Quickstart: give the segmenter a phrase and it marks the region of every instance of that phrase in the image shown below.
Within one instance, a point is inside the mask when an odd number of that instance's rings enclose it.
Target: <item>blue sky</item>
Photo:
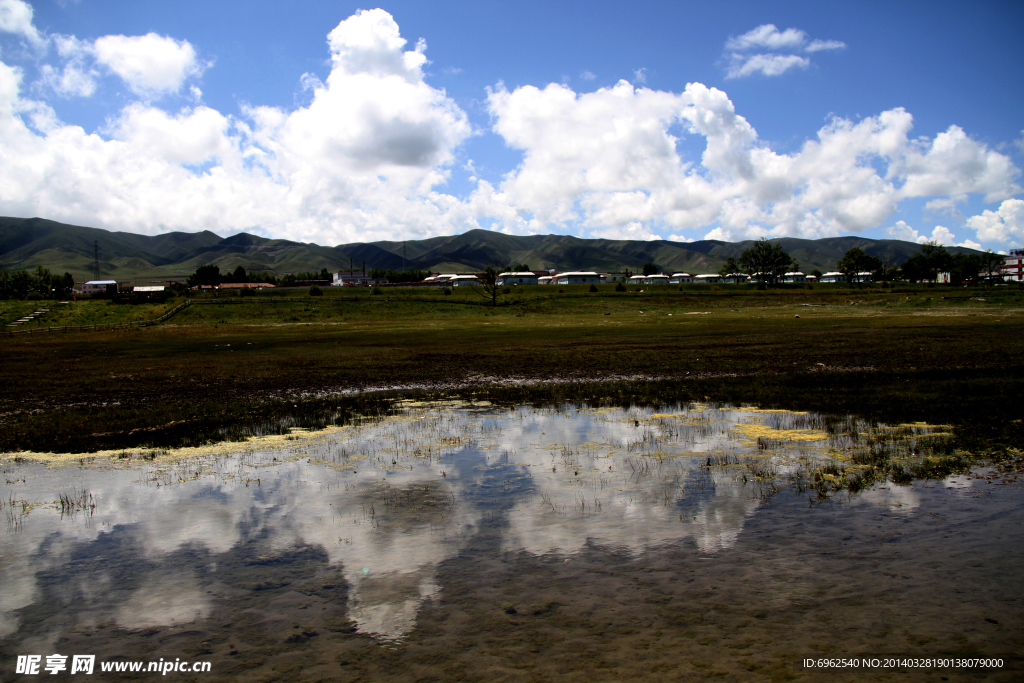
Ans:
[[[396,2],[377,7],[339,2],[201,2],[149,3],[88,0],[0,0],[0,213],[145,233],[208,229],[223,235],[244,231],[323,244],[434,236],[485,227],[516,234],[560,233],[591,237],[688,240],[853,234],[1003,249],[1024,246],[1024,91],[1022,87],[1024,10],[1015,2],[704,3]]]

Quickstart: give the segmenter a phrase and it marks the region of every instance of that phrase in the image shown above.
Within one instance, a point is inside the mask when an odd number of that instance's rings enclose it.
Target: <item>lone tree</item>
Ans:
[[[837,262],[836,270],[843,273],[846,277],[847,282],[852,285],[856,278],[858,273],[863,272],[876,272],[882,268],[882,264],[879,258],[871,256],[866,253],[859,247],[853,247],[847,251],[841,259]]]
[[[477,275],[482,284],[478,290],[476,287],[472,288],[486,298],[490,299],[491,305],[496,307],[498,296],[502,287],[498,285],[499,274],[505,270],[489,263],[482,272]]]
[[[648,276],[653,275],[658,273],[658,267],[654,264],[651,261],[643,265],[642,272],[644,276]]]
[[[765,238],[761,238],[750,248],[744,250],[739,259],[739,266],[748,274],[757,277],[759,281],[769,286],[774,285],[779,277],[781,277],[794,265],[794,261],[790,255],[783,250],[780,244],[773,245]]]

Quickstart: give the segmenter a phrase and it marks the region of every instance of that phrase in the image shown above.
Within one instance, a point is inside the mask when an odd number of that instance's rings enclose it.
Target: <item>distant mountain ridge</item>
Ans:
[[[345,244],[330,247],[241,233],[225,238],[208,231],[194,233],[172,232],[151,236],[70,225],[44,219],[0,217],[0,267],[8,270],[35,268],[38,264],[57,272],[71,272],[77,282],[94,278],[95,245],[99,248],[100,278],[167,278],[187,276],[202,264],[216,264],[224,271],[232,271],[239,265],[251,272],[266,272],[278,276],[293,272],[349,270],[349,266],[400,270],[404,268],[447,272],[476,271],[490,264],[524,263],[535,269],[622,271],[638,271],[650,261],[666,272],[716,273],[730,256],[736,258],[754,243],[750,240],[735,243],[713,240],[689,242],[588,239],[562,235],[513,236],[477,228],[462,234],[402,242],[390,241]],[[831,270],[846,251],[855,246],[891,265],[898,265],[920,250],[920,245],[910,242],[848,236],[813,240],[787,237],[774,239],[806,270]],[[980,253],[963,247],[946,247],[952,253]]]

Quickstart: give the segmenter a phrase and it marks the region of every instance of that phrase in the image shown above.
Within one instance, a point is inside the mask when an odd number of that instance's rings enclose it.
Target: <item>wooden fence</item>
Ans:
[[[123,323],[53,326],[0,331],[0,336],[12,337],[18,335],[46,334],[76,332],[100,331],[139,328],[154,326],[167,320],[192,304],[192,300],[187,300],[157,318],[151,320],[133,321]]]

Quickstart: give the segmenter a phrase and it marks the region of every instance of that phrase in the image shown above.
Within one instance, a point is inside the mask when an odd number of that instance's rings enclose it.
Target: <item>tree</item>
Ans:
[[[952,256],[948,253],[942,245],[937,242],[929,241],[922,245],[921,252],[926,261],[928,269],[928,279],[936,282],[939,272],[947,272],[952,270],[953,262]]]
[[[1001,269],[1005,262],[1005,258],[1003,255],[994,253],[990,251],[986,251],[981,257],[981,271],[985,273],[988,279],[997,278],[1002,280]]]
[[[735,257],[729,257],[727,261],[719,271],[719,276],[725,277],[740,272],[740,266],[736,262]]]
[[[230,277],[230,281],[236,283],[244,283],[248,282],[248,275],[245,269],[242,265],[238,265]]]
[[[658,267],[654,264],[650,262],[643,265],[642,272],[644,276],[647,276],[659,273],[658,272]]]
[[[491,305],[496,307],[497,303],[497,299],[501,289],[497,282],[500,274],[505,270],[489,264],[482,273],[477,276],[480,280],[482,284],[478,291],[486,298],[490,299]]]
[[[739,259],[739,266],[749,275],[756,275],[760,281],[770,286],[774,285],[777,279],[785,274],[793,265],[794,261],[782,248],[780,244],[773,245],[765,238],[761,238],[750,248],[744,250]]]
[[[219,266],[211,264],[199,266],[193,274],[188,277],[187,284],[189,287],[202,286],[218,286],[222,281]]]
[[[954,268],[954,259],[938,242],[926,242],[921,248],[920,252],[910,257],[902,266],[903,278],[909,281],[936,281],[939,273],[944,272],[952,272]]]
[[[860,247],[853,247],[847,251],[841,259],[837,262],[836,270],[843,273],[846,277],[847,282],[852,285],[857,278],[858,273],[863,272],[875,272],[881,269],[882,265],[881,261],[877,258],[869,255],[863,251]]]
[[[531,272],[530,265],[523,263],[519,264],[515,264],[508,267],[508,272]]]
[[[73,291],[75,283],[73,276],[69,272],[65,272],[65,274],[55,282],[54,287],[61,297],[65,297],[70,296]]]
[[[412,269],[405,271],[397,272],[392,269],[375,269],[370,270],[370,277],[377,279],[385,279],[390,283],[420,282],[429,276],[430,272]]]

